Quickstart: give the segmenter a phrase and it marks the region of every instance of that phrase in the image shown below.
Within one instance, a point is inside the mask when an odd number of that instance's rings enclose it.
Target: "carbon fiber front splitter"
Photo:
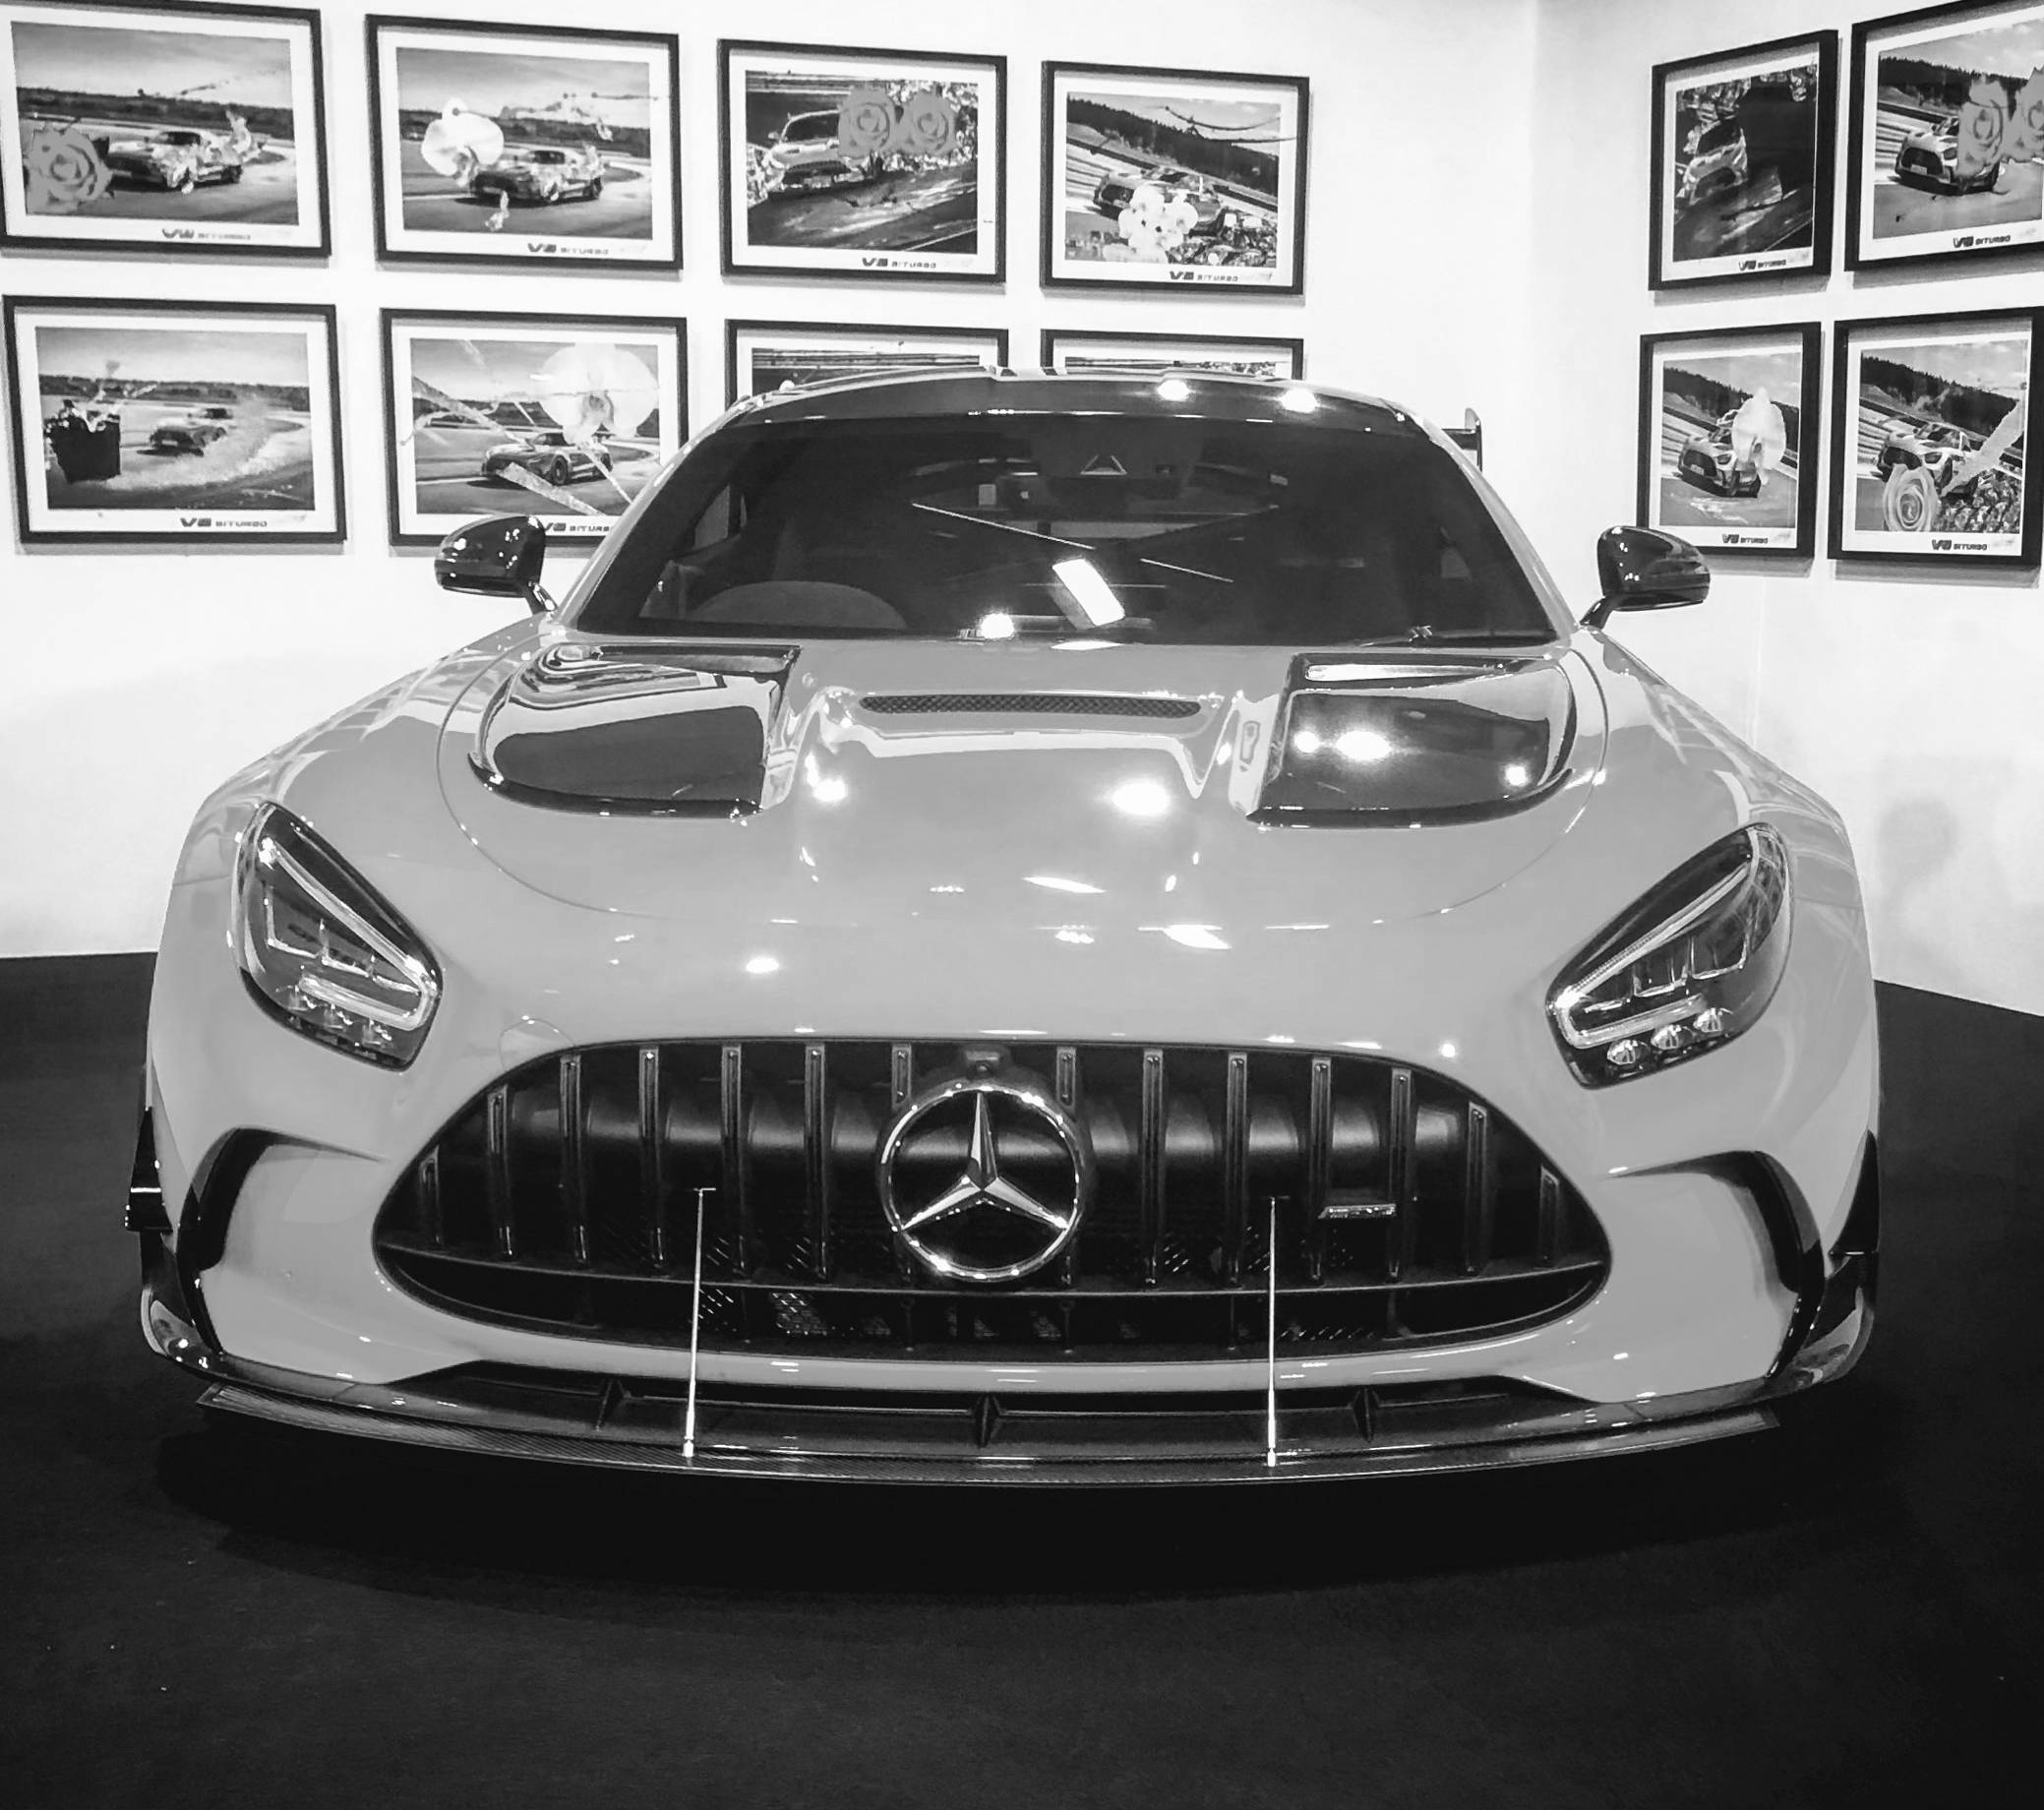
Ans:
[[[1846,1257],[1832,1278],[1808,1335],[1760,1382],[1632,1403],[1594,1404],[1500,1382],[1450,1396],[1372,1390],[1277,1392],[1274,1440],[1266,1396],[1029,1398],[708,1387],[698,1393],[693,1443],[687,1441],[687,1394],[672,1382],[473,1365],[390,1384],[366,1385],[250,1362],[219,1352],[191,1306],[163,1237],[150,1234],[144,1241],[143,1330],[153,1350],[207,1380],[202,1405],[276,1423],[451,1451],[636,1470],[841,1481],[1102,1485],[1238,1483],[1483,1470],[1656,1450],[1772,1427],[1780,1401],[1846,1372],[1870,1336],[1874,1306],[1865,1259]]]

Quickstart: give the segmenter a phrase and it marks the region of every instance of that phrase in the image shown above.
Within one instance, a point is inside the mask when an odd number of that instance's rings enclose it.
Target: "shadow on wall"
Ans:
[[[1887,798],[1863,862],[1878,974],[1905,985],[1978,1000],[2010,1003],[2036,996],[2044,952],[2044,808],[2039,807],[2033,775],[2004,758],[1888,764],[1875,780],[1874,796]],[[2007,926],[2011,934],[1987,938],[1969,933],[1968,926]]]

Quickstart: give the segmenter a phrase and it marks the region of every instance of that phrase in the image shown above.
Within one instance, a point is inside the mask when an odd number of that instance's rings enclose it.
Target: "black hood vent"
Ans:
[[[484,716],[470,763],[488,786],[522,802],[563,809],[647,814],[732,814],[757,810],[764,784],[767,744],[797,652],[793,647],[721,650],[619,648],[570,643],[548,648],[508,680]]]

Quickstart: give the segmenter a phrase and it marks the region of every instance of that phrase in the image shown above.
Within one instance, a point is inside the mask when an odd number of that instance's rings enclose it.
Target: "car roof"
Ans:
[[[744,398],[731,410],[731,419],[751,423],[1028,414],[1104,414],[1205,418],[1239,421],[1312,418],[1324,425],[1423,433],[1414,415],[1395,402],[1362,393],[1288,380],[1165,368],[1143,372],[1082,374],[936,367],[929,370],[835,377]],[[1170,401],[1158,394],[1159,382],[1169,374],[1189,386],[1188,397]],[[1312,411],[1287,410],[1278,398],[1289,392],[1303,392],[1315,398]]]

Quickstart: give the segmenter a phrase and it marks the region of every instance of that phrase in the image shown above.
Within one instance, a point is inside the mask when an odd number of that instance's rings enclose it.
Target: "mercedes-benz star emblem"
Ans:
[[[904,1106],[889,1125],[877,1152],[877,1182],[882,1207],[898,1237],[927,1268],[945,1278],[991,1284],[1029,1276],[1055,1258],[1074,1237],[1092,1194],[1094,1167],[1090,1143],[1080,1122],[1034,1077],[1010,1071],[954,1076],[923,1091]],[[963,1164],[954,1166],[962,1140]]]

